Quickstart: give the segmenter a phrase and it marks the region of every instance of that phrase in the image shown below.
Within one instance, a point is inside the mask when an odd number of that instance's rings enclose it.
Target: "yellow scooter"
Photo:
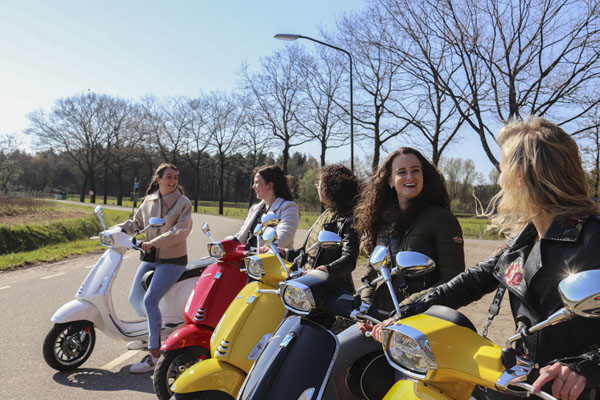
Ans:
[[[292,276],[290,263],[282,259],[274,244],[276,233],[274,227],[265,228],[262,238],[262,244],[270,247],[273,254],[265,253],[246,257],[244,262],[249,276],[256,280],[249,283],[242,289],[229,306],[215,329],[210,342],[211,358],[195,364],[178,377],[171,387],[177,400],[235,399],[246,376],[252,365],[285,315],[285,308],[277,294],[278,283]]]
[[[397,382],[387,393],[383,400],[409,399],[448,400],[468,400],[477,385],[497,391],[520,396],[533,394],[531,385],[525,381],[535,366],[529,361],[516,356],[512,345],[526,334],[522,329],[509,338],[504,349],[479,335],[469,320],[458,311],[443,306],[433,306],[424,313],[400,320],[397,324],[382,329],[382,341],[385,354],[391,365],[409,378]],[[544,320],[528,329],[528,334],[576,317],[600,317],[600,270],[590,270],[574,274],[561,281],[558,288],[565,306]],[[556,400],[553,396],[544,392],[534,393],[545,400]]]

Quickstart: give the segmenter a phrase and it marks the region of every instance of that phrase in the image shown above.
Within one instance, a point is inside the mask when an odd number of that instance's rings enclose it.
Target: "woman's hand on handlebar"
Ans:
[[[383,328],[394,323],[396,319],[390,318],[389,318],[374,326],[372,326],[371,331],[371,335],[376,341],[381,342],[382,336],[381,338],[381,333]]]
[[[140,247],[146,252],[149,252],[154,247],[151,243],[147,242],[142,242]]]
[[[544,385],[549,382],[554,381],[552,385],[552,395],[557,398],[564,400],[574,400],[578,398],[586,387],[587,382],[586,378],[572,370],[567,366],[557,362],[540,368],[540,375],[536,381],[532,384],[534,392],[535,393],[539,392]]]

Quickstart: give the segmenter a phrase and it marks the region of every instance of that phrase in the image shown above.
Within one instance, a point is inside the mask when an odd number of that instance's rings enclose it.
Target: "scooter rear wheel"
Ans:
[[[95,345],[95,330],[92,322],[81,320],[60,324],[55,324],[45,338],[43,346],[43,355],[45,360],[50,367],[60,371],[69,371],[77,368],[85,362],[91,354]]]
[[[155,393],[160,400],[169,400],[173,394],[170,389],[171,386],[174,382],[185,370],[201,360],[208,358],[210,354],[208,349],[198,346],[192,346],[178,349],[162,353],[154,369],[153,382]]]

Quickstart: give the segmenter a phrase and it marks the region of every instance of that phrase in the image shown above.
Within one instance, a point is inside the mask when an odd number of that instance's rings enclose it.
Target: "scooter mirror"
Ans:
[[[261,218],[261,223],[263,227],[269,227],[274,226],[278,224],[280,220],[280,216],[276,214],[272,213],[267,213],[269,214],[264,214]]]
[[[151,217],[149,220],[149,226],[155,228],[159,228],[165,225],[166,221],[165,223],[164,219],[157,217]]]
[[[203,232],[208,235],[210,234],[210,228],[208,223],[206,222],[204,222],[201,229],[202,229]]]
[[[262,239],[264,244],[265,245],[269,246],[271,244],[277,239],[277,235],[276,230],[272,227],[268,227],[270,228],[265,229]]]
[[[262,226],[259,224],[258,224],[254,227],[253,234],[255,236],[257,236],[261,234],[262,232]]]
[[[333,232],[329,231],[321,231],[318,235],[318,242],[322,248],[327,248],[336,247],[340,245],[343,239],[337,234]]]
[[[103,211],[101,206],[99,205],[95,207],[95,214],[99,216],[102,216]]]
[[[578,316],[600,318],[600,270],[590,270],[573,274],[562,280],[559,284],[558,289],[563,301],[565,307]]]
[[[436,266],[434,260],[427,256],[421,253],[408,251],[397,252],[396,259],[396,266],[400,268],[403,274],[410,277],[422,275],[432,271]]]
[[[377,270],[380,270],[382,266],[385,266],[389,264],[391,260],[387,247],[383,246],[376,246],[371,255],[369,261],[372,266]]]

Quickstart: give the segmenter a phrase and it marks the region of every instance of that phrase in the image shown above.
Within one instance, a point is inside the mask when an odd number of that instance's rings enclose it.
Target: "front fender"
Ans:
[[[454,400],[454,399],[440,391],[440,390],[430,385],[424,385],[421,381],[417,382],[406,380],[400,380],[395,383],[382,400],[417,400],[421,399],[436,400]]]
[[[81,320],[87,320],[97,325],[98,314],[99,314],[97,309],[94,305],[84,300],[76,299],[70,301],[59,308],[54,314],[51,319],[52,322],[57,323],[63,323]]]
[[[210,350],[210,338],[214,330],[204,326],[198,326],[194,324],[187,324],[172,332],[162,345],[160,349],[162,351],[172,351],[181,348],[195,346],[199,346]]]
[[[171,390],[176,393],[188,393],[213,390],[220,391],[227,393],[235,399],[246,376],[245,372],[229,363],[219,361],[211,358],[202,361],[189,368],[177,378],[171,387]]]

